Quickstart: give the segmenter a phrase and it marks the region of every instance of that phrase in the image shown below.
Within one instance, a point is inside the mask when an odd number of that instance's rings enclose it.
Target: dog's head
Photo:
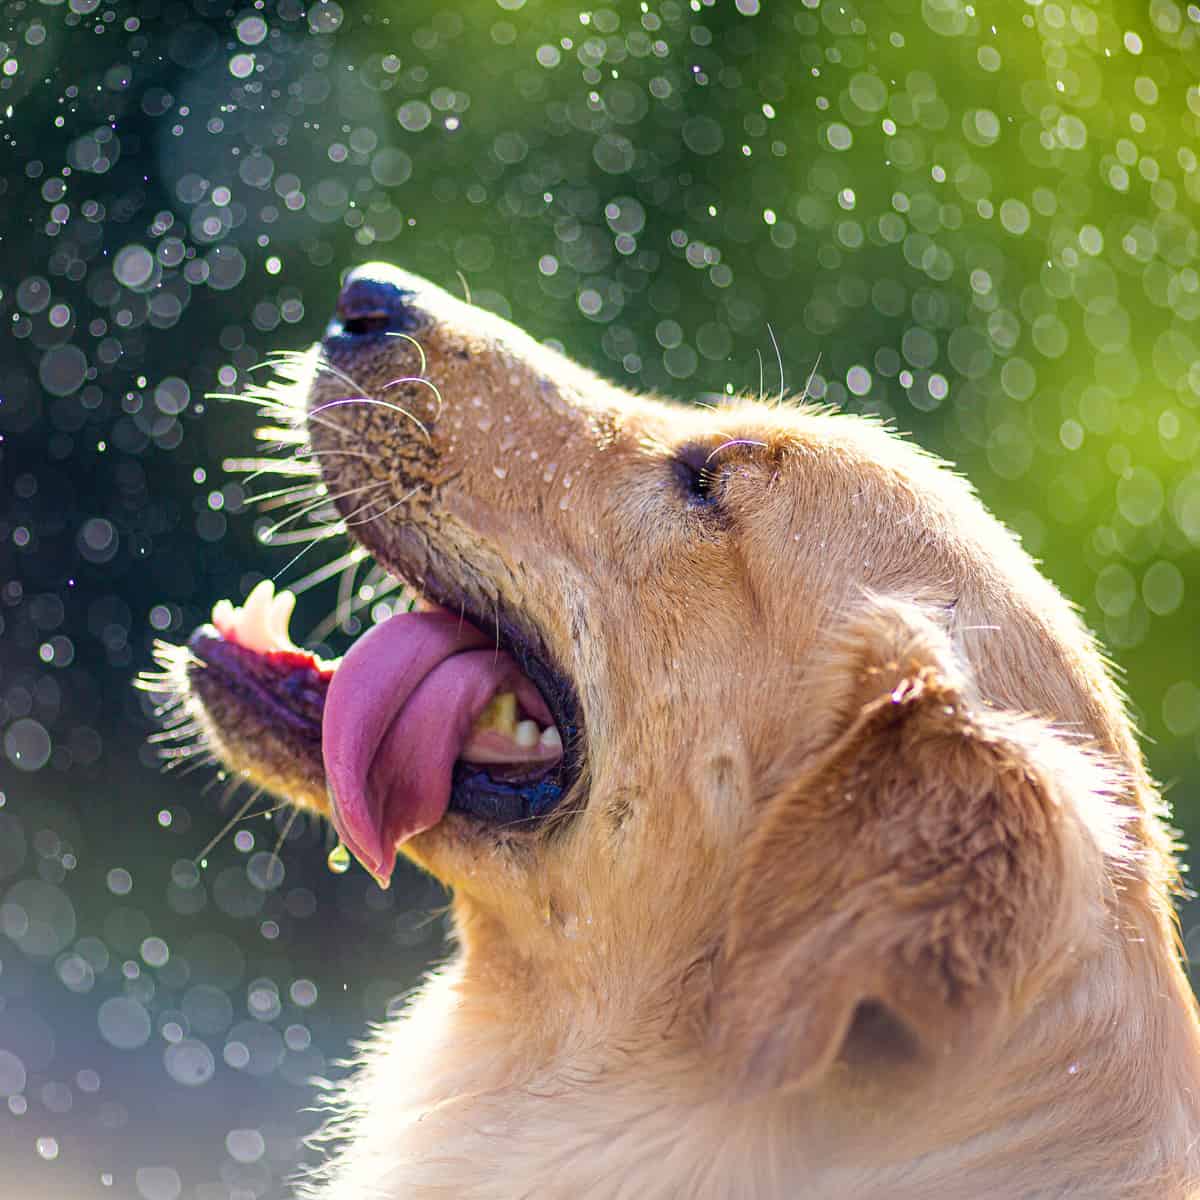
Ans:
[[[192,639],[187,703],[227,764],[298,803],[326,812],[371,869],[386,878],[398,847],[456,889],[467,958],[485,965],[488,988],[539,993],[546,1030],[601,995],[608,1010],[691,1013],[684,1025],[757,1084],[801,1085],[880,1030],[899,1059],[924,1062],[998,1035],[1053,979],[1102,942],[1121,905],[1140,904],[1161,923],[1170,863],[1120,701],[1075,615],[958,477],[873,423],[796,404],[680,407],[618,390],[507,323],[396,269],[376,264],[348,277],[326,339],[268,402],[304,431],[304,453],[353,538],[387,571],[419,590],[435,611],[392,617],[353,648],[342,665],[316,663],[262,631],[281,615],[259,601],[254,621],[229,613]],[[526,736],[479,729],[480,712],[507,690],[532,728]],[[488,736],[509,738],[508,751],[481,752]]]

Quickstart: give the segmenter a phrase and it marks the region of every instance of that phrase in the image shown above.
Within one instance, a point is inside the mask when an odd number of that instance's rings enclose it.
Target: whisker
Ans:
[[[354,487],[333,495],[323,495],[311,504],[303,506],[296,512],[287,517],[283,518],[264,533],[262,539],[265,543],[269,543],[278,531],[293,521],[297,520],[325,504],[332,504],[338,500],[358,495],[370,490],[375,490],[386,485],[386,481],[377,481],[369,484],[358,485]]]
[[[335,432],[342,432],[337,424],[328,420],[319,419],[319,408],[310,410],[306,413],[285,401],[266,396],[255,390],[241,393],[214,392],[205,394],[208,399],[229,401],[251,404],[269,415],[286,421],[289,427],[285,429],[271,430],[264,439],[263,431],[256,431],[256,436],[263,440],[269,440],[277,434],[288,440],[307,440],[307,435],[303,430],[303,423],[308,421]],[[346,397],[332,403],[339,403],[343,400],[360,401],[366,403],[385,403],[365,395]]]
[[[270,411],[275,415],[291,418],[296,411],[282,400],[251,390],[238,393],[228,392],[212,392],[206,393],[206,399],[227,401],[248,404],[260,409]]]
[[[801,402],[807,401],[811,386],[815,378],[820,365],[821,357],[821,353],[818,352],[817,357],[806,381],[804,388],[800,397]]]
[[[332,376],[358,392],[363,392],[367,390],[345,370],[332,363],[322,350],[317,357],[317,364],[318,369]]]
[[[344,370],[331,362],[322,350],[318,350],[313,360],[313,370],[330,375],[354,390],[360,392],[365,390],[357,381]],[[254,366],[250,370],[260,369],[268,367],[278,370],[295,362],[308,359],[312,351],[299,351],[282,349],[272,352],[272,357]]]
[[[410,335],[399,331],[388,331],[387,336],[401,339],[410,343],[416,350],[418,354],[420,362],[419,367],[419,375],[426,376],[427,359],[423,348],[417,340]]]
[[[303,556],[323,541],[335,536],[340,536],[346,532],[348,521],[344,519],[333,523],[323,529],[312,529],[280,535],[272,539],[272,544],[282,545],[295,544],[303,539],[308,543],[272,576],[273,581],[277,581]],[[372,501],[369,500],[349,515],[353,516],[367,508]],[[376,488],[386,486],[386,481],[381,481],[369,487]],[[364,489],[354,489],[360,491]]]
[[[310,411],[309,415],[310,419],[332,408],[358,404],[372,405],[384,408],[399,414],[413,422],[428,441],[432,440],[426,427],[420,420],[401,406],[372,397],[360,396],[356,397],[345,397],[323,403]]]
[[[353,525],[371,523],[377,516],[372,516],[361,521],[353,520],[372,506],[376,497],[372,495],[356,508],[344,515],[343,520],[347,528]],[[389,512],[400,503],[409,498],[418,489],[414,490],[382,512]],[[374,491],[388,486],[388,481],[379,481],[371,486]]]
[[[378,601],[398,589],[404,594],[408,586],[401,581],[387,575],[382,582],[376,585],[375,593],[368,599],[357,596],[352,600],[351,613],[355,614],[365,607]],[[329,615],[314,627],[308,635],[307,642],[322,642],[338,625],[338,615],[336,611]],[[409,599],[407,611],[411,611],[416,598]]]
[[[317,542],[344,534],[346,530],[342,521],[336,520],[324,525],[308,527],[304,529],[290,531],[276,535],[270,541],[270,546],[288,546],[297,544],[302,541]]]
[[[337,624],[342,626],[344,631],[349,632],[347,626],[352,614],[353,585],[362,559],[357,557],[347,564],[339,581],[337,598],[334,611],[337,617]]]
[[[318,528],[304,531],[294,531],[290,534],[263,536],[264,542],[280,545],[295,544],[307,536],[309,542],[300,551],[272,576],[273,581],[278,581],[300,558],[323,540],[345,533],[348,522],[345,518],[333,522],[323,530]],[[358,487],[330,498],[332,500],[341,499],[351,495],[361,494],[365,491],[373,491],[386,486],[388,481],[378,481],[375,483]],[[354,516],[372,503],[370,499],[349,515]]]
[[[386,508],[361,521],[352,520],[347,518],[345,523],[348,528],[353,526],[369,524],[381,518],[405,503],[420,491],[420,487],[412,489],[402,497]],[[370,504],[369,502],[350,516],[355,516]],[[386,481],[382,481],[380,486],[386,486]]]
[[[287,447],[298,448],[294,452],[301,452],[300,448],[307,446],[309,442],[308,431],[298,426],[284,428],[277,426],[259,426],[253,432],[253,436],[256,441],[269,444],[267,448],[270,452],[282,451]]]
[[[784,368],[782,356],[779,345],[771,325],[768,321],[767,326],[767,330],[775,350],[778,365],[780,384],[777,404],[782,405],[785,397],[785,389]]]
[[[219,766],[219,762],[215,754],[206,748],[197,748],[197,752],[183,760],[184,764],[177,772],[181,778],[189,775],[205,767]],[[177,766],[180,759],[169,761],[166,768],[174,770]]]
[[[359,561],[367,557],[368,553],[364,547],[356,545],[345,554],[314,570],[297,582],[289,586],[289,590],[298,595],[334,576],[352,562]]]
[[[320,415],[317,409],[308,411],[303,423],[318,426],[338,435],[344,435],[345,430],[334,421]],[[306,429],[298,423],[295,428],[284,432],[289,435],[289,439],[300,444],[306,443],[309,436]],[[339,402],[344,401],[356,403],[383,403],[364,395],[358,395],[339,398]]]
[[[246,800],[220,830],[193,859],[193,863],[198,865],[237,823],[241,821],[252,806],[263,794],[264,788],[254,788]],[[230,794],[241,784],[241,779],[234,781]]]
[[[305,460],[336,456],[354,457],[374,461],[375,456],[356,450],[298,448],[285,458],[261,457],[223,460],[223,469],[229,472],[248,472],[245,481],[247,485],[263,474],[278,474],[286,476],[314,477],[320,475],[320,464]],[[272,449],[283,449],[283,443],[276,442]]]
[[[711,451],[705,459],[705,466],[715,456],[728,448],[735,446],[753,446],[761,448],[767,448],[767,443],[753,439],[741,438],[735,438],[726,440]]]
[[[336,448],[308,449],[296,452],[307,458],[319,458],[331,456],[348,456],[361,458],[370,461],[377,461],[378,456],[364,451],[358,450]]]
[[[280,851],[287,837],[294,825],[300,814],[299,808],[294,808],[284,824],[281,832],[273,848],[271,855],[271,863],[280,862]]]
[[[382,390],[408,383],[425,385],[432,391],[437,401],[437,409],[435,413],[435,420],[440,416],[444,406],[444,402],[441,392],[433,381],[422,376],[408,376],[389,381]]]
[[[246,497],[244,503],[256,505],[261,511],[271,511],[305,499],[325,494],[325,486],[323,482],[304,484],[298,484]]]
[[[319,464],[306,462],[297,457],[279,458],[260,458],[225,459],[222,464],[223,470],[230,473],[249,473],[245,483],[253,482],[256,477],[263,474],[277,474],[286,476],[311,477],[319,474]]]
[[[344,526],[338,523],[327,527],[327,531],[302,531],[310,534],[306,545],[272,576],[273,582],[277,582],[298,560],[324,540],[345,533]],[[301,538],[289,535],[285,535],[278,539],[276,544],[286,545],[295,543]]]

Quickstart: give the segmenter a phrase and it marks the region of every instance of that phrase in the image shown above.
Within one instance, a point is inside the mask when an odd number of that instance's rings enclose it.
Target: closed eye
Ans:
[[[677,478],[690,505],[703,508],[716,508],[720,503],[724,480],[733,464],[730,451],[740,447],[766,447],[766,443],[750,439],[729,439],[716,445],[692,444],[681,447],[675,452],[674,465]]]
[[[710,447],[706,445],[689,445],[677,449],[673,462],[674,471],[682,491],[690,506],[701,507],[714,507],[719,499],[719,464],[712,460]]]

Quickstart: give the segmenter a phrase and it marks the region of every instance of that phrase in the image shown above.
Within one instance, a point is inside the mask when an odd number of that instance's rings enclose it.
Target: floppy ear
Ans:
[[[1085,940],[1086,896],[1096,897],[1103,886],[1103,855],[1063,791],[1070,781],[1097,789],[1097,803],[1108,813],[1109,778],[1095,760],[1036,722],[972,709],[947,636],[914,606],[874,600],[833,659],[842,731],[810,770],[770,803],[745,850],[735,887],[728,935],[716,967],[712,1032],[745,1087],[808,1087],[845,1051],[856,1016],[866,1029],[882,1010],[908,1053],[933,1062],[999,1036],[1057,946]]]

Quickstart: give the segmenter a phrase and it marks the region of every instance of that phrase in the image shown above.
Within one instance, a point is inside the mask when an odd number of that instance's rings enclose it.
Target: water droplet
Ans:
[[[502,480],[505,479],[508,473],[508,468],[500,465],[495,465],[493,468],[493,472],[497,478]]]
[[[26,1068],[22,1060],[14,1054],[6,1050],[0,1050],[0,1096],[7,1097],[19,1094],[24,1090],[27,1078]]]
[[[152,1027],[150,1015],[142,1004],[130,997],[118,996],[105,1001],[98,1010],[97,1020],[101,1035],[110,1045],[123,1050],[134,1050],[144,1045],[150,1038]]]
[[[215,1059],[209,1047],[197,1039],[184,1039],[175,1044],[168,1045],[164,1052],[164,1066],[168,1075],[179,1084],[190,1087],[201,1086],[212,1078],[215,1072]]]
[[[327,868],[335,874],[344,874],[349,869],[351,860],[347,849],[340,841],[330,852],[327,858]]]

